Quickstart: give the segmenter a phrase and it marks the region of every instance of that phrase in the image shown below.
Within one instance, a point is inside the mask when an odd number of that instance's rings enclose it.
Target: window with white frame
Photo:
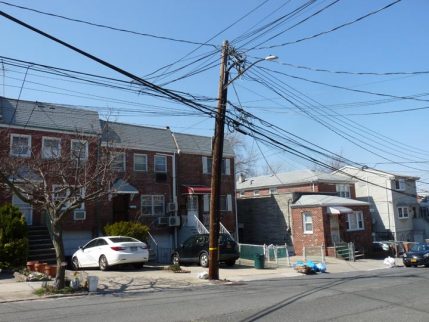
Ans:
[[[154,172],[159,173],[166,173],[167,171],[167,157],[165,156],[159,155],[155,155],[154,160]]]
[[[337,184],[336,186],[336,190],[339,196],[345,198],[350,198],[351,196],[350,189],[350,185],[348,184]]]
[[[142,195],[141,198],[141,212],[143,215],[160,216],[164,215],[165,213],[165,205],[164,196],[162,195]]]
[[[409,218],[409,208],[405,206],[402,206],[397,208],[398,212],[398,218],[401,219],[405,219]]]
[[[71,158],[77,160],[83,161],[88,159],[88,143],[86,140],[82,140],[72,139],[71,142]]]
[[[405,189],[405,179],[396,179],[395,181],[394,179],[395,189],[395,190],[400,191],[404,191]]]
[[[212,170],[212,158],[210,157],[202,157],[203,167],[203,173],[206,174],[211,174]],[[222,158],[221,173],[223,175],[230,175],[231,173],[230,159],[224,158],[223,160]]]
[[[269,189],[269,194],[272,195],[278,194],[278,190],[277,187],[272,187],[270,188]]]
[[[244,190],[240,190],[239,192],[239,196],[242,197],[246,196],[245,195],[245,191]]]
[[[253,193],[254,196],[259,196],[260,195],[260,191],[258,190],[254,190]]]
[[[313,221],[312,214],[308,212],[304,212],[302,215],[303,219],[303,230],[304,234],[312,234],[313,232]]]
[[[220,198],[219,210],[224,212],[228,211],[232,211],[232,197],[231,193],[226,195],[221,195]],[[210,208],[210,194],[204,194],[203,197],[203,211],[205,212],[209,212]]]
[[[85,188],[81,187],[69,187],[61,185],[53,185],[52,188],[52,198],[53,200],[57,205],[63,202],[67,199],[69,199],[63,204],[62,208],[66,208],[70,206],[72,202],[79,200],[79,198],[84,198],[85,194]],[[84,210],[85,206],[83,202],[82,202],[79,207],[75,208],[77,209]],[[75,191],[72,190],[75,189]]]
[[[43,137],[42,140],[42,158],[45,159],[55,159],[60,157],[61,155],[61,139],[52,137]]]
[[[354,212],[347,214],[347,230],[349,231],[364,230],[364,226],[363,213],[362,211],[354,211]]]
[[[123,152],[113,152],[112,155],[112,159],[111,166],[112,170],[121,171],[125,171],[125,153]]]
[[[147,155],[143,154],[134,154],[134,171],[148,172],[147,171]]]
[[[29,135],[15,134],[11,134],[10,139],[10,155],[20,157],[30,157],[31,155],[31,136]]]

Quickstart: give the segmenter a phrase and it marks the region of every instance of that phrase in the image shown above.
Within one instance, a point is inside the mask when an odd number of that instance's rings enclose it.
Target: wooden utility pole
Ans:
[[[220,205],[221,172],[223,155],[224,135],[224,129],[226,108],[227,96],[227,88],[229,73],[227,64],[229,51],[228,41],[225,41],[222,48],[222,53],[220,71],[219,87],[218,92],[218,102],[212,152],[212,158],[210,211],[209,252],[209,280],[215,280],[219,279],[219,249]]]

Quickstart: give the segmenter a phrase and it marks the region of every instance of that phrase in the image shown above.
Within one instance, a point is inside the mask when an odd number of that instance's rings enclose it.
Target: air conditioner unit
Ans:
[[[75,211],[74,209],[73,218],[75,220],[85,220],[86,218],[86,211],[84,210],[80,210],[76,209]]]
[[[169,217],[164,216],[162,217],[158,217],[157,220],[157,224],[160,225],[168,225],[169,223]]]
[[[180,216],[171,216],[169,217],[168,218],[168,225],[171,226],[179,226],[180,224]]]
[[[177,203],[175,202],[170,202],[172,203],[168,203],[167,206],[167,212],[173,212],[177,211]]]

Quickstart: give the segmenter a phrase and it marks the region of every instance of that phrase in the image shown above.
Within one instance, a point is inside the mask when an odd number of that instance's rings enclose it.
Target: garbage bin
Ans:
[[[264,267],[264,254],[255,254],[254,261],[254,267],[257,269],[263,269]]]
[[[88,280],[87,278],[88,284],[88,288],[89,292],[95,292],[97,291],[98,281],[98,277],[96,276],[88,276]]]

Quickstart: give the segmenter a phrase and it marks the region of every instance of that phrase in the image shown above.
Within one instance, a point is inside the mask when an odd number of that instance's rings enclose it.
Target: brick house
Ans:
[[[63,237],[66,255],[71,255],[76,248],[92,238],[101,234],[105,224],[123,220],[139,220],[149,226],[151,234],[159,247],[164,249],[166,255],[176,245],[191,234],[196,232],[196,225],[207,223],[208,217],[208,204],[210,199],[211,161],[211,138],[202,136],[177,133],[172,133],[169,128],[161,129],[100,120],[97,112],[55,104],[10,99],[0,97],[0,128],[6,129],[12,155],[15,145],[26,146],[22,155],[15,155],[15,157],[25,157],[24,152],[43,157],[43,146],[54,146],[57,151],[69,151],[73,148],[77,133],[88,138],[85,151],[88,158],[96,156],[100,148],[108,148],[114,155],[112,169],[116,175],[111,185],[111,190],[107,198],[83,204],[78,217],[74,216],[66,219],[63,224]],[[236,223],[234,175],[234,152],[226,141],[224,152],[224,162],[221,192],[222,223],[229,232],[236,234]],[[26,217],[28,225],[45,225],[44,216],[20,200],[3,187],[0,191],[0,203],[10,202],[19,207]]]
[[[303,225],[301,217],[297,215],[309,205],[299,203],[313,195],[318,198],[334,198],[340,204],[331,203],[330,207],[347,205],[362,207],[362,215],[366,221],[369,212],[368,205],[355,200],[354,180],[343,176],[335,175],[308,170],[291,171],[270,176],[263,176],[244,179],[240,177],[237,183],[237,196],[238,222],[240,241],[245,243],[264,244],[284,244],[293,245],[296,252],[300,253],[304,244],[312,245],[319,243],[319,245],[332,246],[333,239],[329,237],[329,230],[325,229],[326,223],[332,221],[334,226],[344,227],[345,222],[343,217],[335,222],[336,216],[321,215],[328,212],[323,204],[315,204],[311,206],[319,209],[320,215],[316,217],[313,226],[316,232],[322,231],[328,234],[322,238],[320,234],[308,234],[304,240],[299,233],[299,228]],[[338,242],[352,241],[352,236],[357,236],[356,232],[350,235],[347,231],[338,235]],[[365,237],[371,229],[371,223],[364,225]],[[298,235],[295,235],[294,226],[297,230]],[[371,242],[371,235],[369,234],[368,242]],[[347,211],[355,208],[351,207]]]
[[[356,200],[334,196],[320,195],[303,195],[291,205],[292,215],[292,231],[295,253],[302,256],[304,247],[325,246],[327,255],[331,256],[335,256],[334,246],[342,242],[353,242],[356,249],[366,253],[370,252],[372,243],[371,230],[371,217],[369,211],[368,203]]]

